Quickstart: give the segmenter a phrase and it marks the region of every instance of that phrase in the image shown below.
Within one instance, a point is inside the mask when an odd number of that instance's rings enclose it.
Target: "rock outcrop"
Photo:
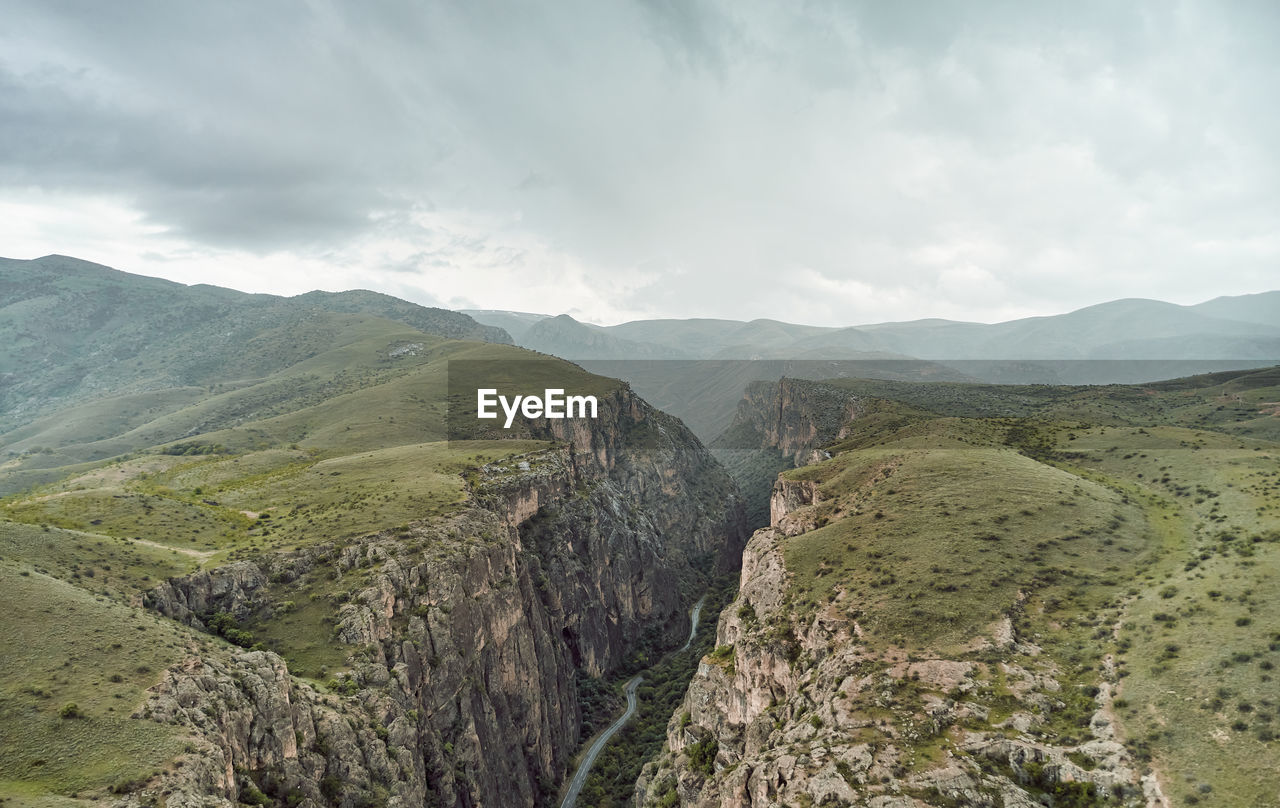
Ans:
[[[237,561],[211,570],[202,570],[183,578],[164,582],[149,593],[145,599],[147,605],[166,616],[196,628],[205,629],[204,620],[217,613],[229,614],[240,620],[247,618],[257,607],[259,593],[268,583],[267,577],[259,565],[249,561]]]
[[[944,658],[916,659],[905,652],[869,648],[862,643],[860,626],[834,607],[797,622],[784,598],[787,574],[779,543],[786,535],[775,527],[755,533],[745,552],[739,597],[722,614],[717,630],[718,653],[703,659],[679,712],[670,721],[664,755],[646,767],[637,785],[636,806],[681,805],[702,808],[763,808],[780,805],[953,806],[1037,806],[1037,795],[1058,786],[1106,805],[1144,805],[1139,771],[1111,727],[1108,690],[1098,693],[1089,739],[1070,746],[1055,746],[1036,739],[1045,715],[1062,706],[1057,681],[1008,664]],[[996,678],[1025,682],[1010,718],[992,721],[991,683]],[[952,754],[940,740],[956,737],[965,755]]]
[[[747,449],[771,448],[780,452],[798,466],[821,459],[820,448],[843,436],[842,428],[862,412],[863,404],[860,398],[847,391],[808,381],[785,378],[778,382],[754,382],[747,387],[736,412],[733,424],[715,444],[724,448]]]

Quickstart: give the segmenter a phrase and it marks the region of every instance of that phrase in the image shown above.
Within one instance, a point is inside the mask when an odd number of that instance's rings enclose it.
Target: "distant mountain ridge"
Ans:
[[[690,358],[690,354],[675,347],[651,342],[634,340],[615,335],[611,330],[598,326],[578,322],[568,315],[544,318],[523,332],[520,342],[521,346],[557,356],[568,358],[607,358],[656,359]]]
[[[640,320],[607,327],[580,323],[569,316],[519,314],[527,325],[516,340],[522,346],[572,359],[669,359],[876,358],[907,357],[936,360],[1088,359],[1169,360],[1212,359],[1280,359],[1280,290],[1256,294],[1224,297],[1188,306],[1147,299],[1120,299],[1065,313],[990,324],[931,319],[858,325],[842,328],[811,326],[761,319],[748,322],[722,319]],[[506,322],[516,313],[468,310],[477,321],[494,325]]]
[[[1280,290],[1258,294],[1219,298],[1188,307],[1144,298],[1116,300],[1061,314],[986,324],[933,318],[835,328],[788,323],[774,320],[674,319],[638,320],[608,327],[582,323],[565,314],[556,316],[490,311],[468,311],[476,320],[494,325],[518,323],[517,345],[578,362],[591,371],[625,380],[649,401],[684,420],[703,441],[711,441],[728,426],[746,387],[753,381],[774,381],[785,377],[815,379],[834,377],[1011,384],[1093,384],[1136,383],[1236,368],[1257,367],[1280,363]]]

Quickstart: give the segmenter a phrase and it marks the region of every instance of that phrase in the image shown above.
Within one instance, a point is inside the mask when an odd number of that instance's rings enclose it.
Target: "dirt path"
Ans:
[[[60,528],[61,530],[97,540],[118,540],[162,550],[169,550],[185,556],[198,559],[203,563],[207,561],[215,555],[217,551],[205,551],[188,548],[177,547],[145,539],[126,537],[118,537],[66,528]]]
[[[143,545],[163,550],[170,550],[177,553],[205,561],[215,555],[216,551],[204,551],[188,548],[175,547],[149,540],[137,538],[126,538],[125,540],[135,544]]]

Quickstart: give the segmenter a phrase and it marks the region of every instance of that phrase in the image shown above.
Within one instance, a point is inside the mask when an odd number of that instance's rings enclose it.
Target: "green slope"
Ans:
[[[0,259],[0,426],[0,431],[10,431],[66,405],[101,399],[112,394],[134,394],[182,387],[232,383],[277,372],[325,350],[340,334],[348,317],[380,318],[398,323],[407,330],[445,338],[511,343],[502,330],[480,325],[461,313],[424,307],[373,292],[313,293],[293,298],[249,294],[210,286],[187,286],[154,278],[132,275],[64,256],[50,256],[30,261]]]
[[[172,729],[130,716],[165,669],[194,649],[190,633],[152,614],[97,597],[69,583],[32,570],[30,565],[0,562],[0,605],[6,617],[0,624],[0,764],[0,795],[29,799],[44,792],[72,794],[103,789],[147,777],[181,750],[181,740]]]
[[[1119,681],[1114,709],[1122,739],[1141,765],[1152,767],[1172,804],[1275,805],[1280,788],[1280,705],[1273,676],[1280,661],[1280,450],[1274,401],[1280,401],[1280,374],[1273,370],[1216,374],[1139,387],[1008,387],[832,380],[827,387],[881,398],[872,418],[850,423],[847,437],[828,447],[832,460],[783,473],[783,480],[816,485],[817,503],[802,510],[812,529],[784,540],[791,609],[800,616],[834,608],[858,624],[869,647],[992,662],[971,643],[1004,614],[1013,614],[1016,631],[1042,649],[1035,657],[1015,656],[1018,665],[1055,672],[1066,694],[1098,685],[1111,664]],[[1093,700],[1066,703],[1049,717],[1039,736],[1046,743],[1070,745],[1085,738]],[[993,672],[984,704],[1000,720],[1001,678]],[[903,418],[883,417],[898,406]]]

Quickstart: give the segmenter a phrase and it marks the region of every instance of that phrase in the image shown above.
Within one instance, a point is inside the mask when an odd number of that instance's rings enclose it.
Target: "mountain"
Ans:
[[[883,351],[936,360],[1074,360],[1107,359],[1160,360],[1221,359],[1274,359],[1280,355],[1280,326],[1277,321],[1235,319],[1233,312],[1249,318],[1264,308],[1261,301],[1241,301],[1233,306],[1203,309],[1148,300],[1116,300],[1060,315],[1020,319],[991,325],[940,320],[874,324],[824,332],[795,342],[793,349],[849,348],[867,351]]]
[[[557,317],[487,310],[465,310],[479,322],[506,328],[520,345],[567,358],[580,359],[795,358],[787,353],[787,348],[801,338],[833,330],[828,328],[792,324],[764,319],[749,322],[704,318],[639,320],[612,326],[584,324],[563,313]]]
[[[1220,297],[1191,307],[1195,311],[1210,317],[1273,326],[1280,322],[1280,291],[1273,291],[1258,294]]]
[[[531,326],[541,320],[546,319],[549,315],[521,312],[512,312],[497,310],[475,310],[465,309],[459,311],[469,316],[477,322],[505,330],[512,338],[518,341]]]
[[[861,376],[880,379],[1067,384],[1133,383],[1233,368],[1259,367],[1280,360],[1280,315],[1280,292],[1217,299],[1191,307],[1140,299],[1117,300],[1063,314],[986,324],[932,318],[835,328],[800,325],[771,320],[675,319],[639,320],[612,326],[585,325],[564,314],[556,317],[497,312],[473,312],[485,323],[508,325],[525,322],[516,341],[524,347],[576,361],[591,369],[630,382],[643,396],[684,420],[703,441],[711,441],[728,426],[736,406],[750,382],[762,380]]]
[[[353,317],[380,318],[401,323],[410,329],[446,338],[511,343],[508,334],[455,312],[423,307],[374,292],[312,293],[292,298],[250,294],[209,286],[190,286],[126,273],[91,263],[57,255],[26,261],[0,258],[0,432],[28,422],[50,408],[108,396],[219,383],[237,383],[291,366],[322,349],[324,333],[334,332]]]
[[[821,327],[791,324],[767,319],[759,319],[748,322],[712,319],[696,319],[682,320],[660,319],[624,323],[610,328],[610,332],[630,339],[654,343],[685,354],[702,358],[765,358],[764,354],[785,349],[801,338],[829,330]],[[780,356],[776,358],[796,358],[788,356]]]
[[[879,323],[838,328],[807,326],[764,319],[747,322],[721,319],[639,320],[612,326],[582,325],[566,315],[538,319],[517,339],[523,346],[571,359],[606,359],[639,358],[793,359],[910,357],[940,361],[963,360],[1273,360],[1280,357],[1280,291],[1220,298],[1190,307],[1141,298],[1112,301],[1058,315],[1027,318],[992,324],[932,319]],[[483,322],[508,323],[517,314],[487,312],[476,314]]]
[[[655,344],[635,341],[617,336],[608,329],[598,326],[578,322],[567,314],[540,320],[528,328],[522,335],[520,343],[523,347],[560,357],[576,359],[624,359],[682,358],[686,355],[677,350]]]
[[[481,324],[461,313],[439,308],[426,307],[384,294],[367,290],[353,290],[336,293],[317,291],[282,300],[281,304],[288,308],[296,308],[308,311],[323,311],[354,314],[368,314],[403,323],[424,332],[452,339],[476,340],[500,344],[513,344],[513,338],[502,329]]]

